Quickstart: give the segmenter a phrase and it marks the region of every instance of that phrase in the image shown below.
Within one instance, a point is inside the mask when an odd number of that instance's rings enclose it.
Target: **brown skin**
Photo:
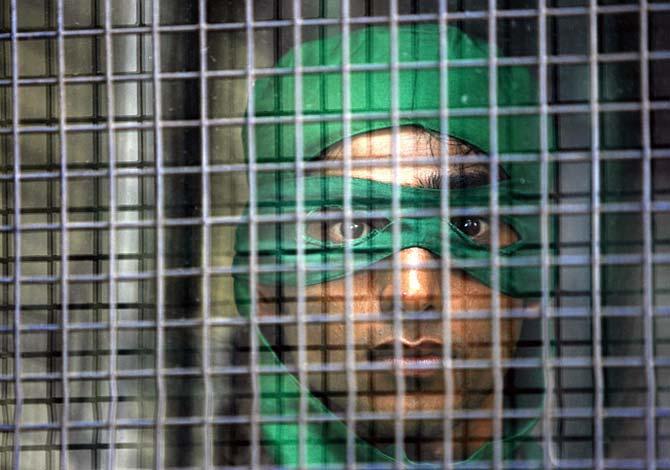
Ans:
[[[395,337],[392,320],[372,320],[353,323],[353,339],[356,364],[366,364],[370,361],[386,361],[387,371],[358,371],[356,375],[358,412],[394,413],[396,405],[396,377],[392,360]],[[426,186],[426,182],[440,176],[440,142],[438,138],[416,127],[402,127],[399,132],[398,152],[401,168],[396,176],[391,166],[354,167],[350,176],[409,186]],[[400,307],[402,312],[441,312],[443,307],[441,270],[421,265],[440,260],[424,248],[413,247],[400,251]],[[440,370],[418,370],[416,361],[409,360],[405,363],[405,395],[402,405],[404,412],[443,411],[447,400],[444,372]],[[393,270],[358,271],[353,277],[353,311],[355,315],[393,314]],[[450,377],[454,392],[451,403],[454,409],[490,409],[493,404],[493,374],[492,369],[454,369]],[[344,321],[324,324],[309,323],[306,328],[307,363],[311,366],[346,362],[346,327]],[[452,354],[455,359],[492,359],[492,320],[452,319],[449,326],[452,340]],[[450,272],[449,309],[456,316],[459,312],[490,311],[492,307],[492,290],[460,270],[454,269]],[[443,448],[443,425],[441,420],[406,420],[404,429],[407,455],[417,460],[440,458]],[[405,320],[400,340],[405,355],[441,355],[443,344],[443,321],[439,320]],[[345,310],[345,279],[307,286],[305,311],[309,314],[343,314]],[[454,459],[464,459],[490,438],[492,433],[491,420],[454,420],[453,433]],[[316,372],[309,375],[310,389],[333,410],[346,410],[347,396],[346,374],[342,372]],[[392,152],[391,131],[387,129],[351,138],[351,160],[390,160]],[[295,290],[283,289],[279,296],[275,286],[259,286],[259,315],[296,314]],[[360,422],[356,433],[370,442],[381,447],[394,443],[394,421]],[[514,353],[521,327],[521,320],[500,320],[501,356],[509,359]],[[449,164],[449,175],[489,172],[486,164]],[[316,231],[330,239],[342,237],[342,224],[333,222],[327,225],[307,226],[306,230]],[[472,233],[474,238],[483,243],[490,241],[489,225],[485,219],[479,219]],[[283,328],[283,347],[297,350],[297,330],[295,325]],[[500,246],[515,242],[518,236],[511,228],[500,224]],[[473,154],[473,150],[454,140],[449,140],[449,155]],[[501,294],[499,301],[502,310],[521,307],[522,301]],[[337,145],[325,151],[324,158],[328,160],[343,160],[343,145]],[[357,221],[351,233],[366,229],[364,221]],[[418,159],[424,159],[436,155],[434,162],[416,164]],[[327,175],[343,175],[340,169],[329,169]]]

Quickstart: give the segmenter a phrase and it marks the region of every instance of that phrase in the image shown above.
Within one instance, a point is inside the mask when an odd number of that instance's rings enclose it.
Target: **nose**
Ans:
[[[441,271],[435,264],[438,258],[423,248],[413,247],[405,249],[400,252],[400,261],[401,265],[400,276],[400,289],[399,293],[401,310],[407,312],[439,311],[442,307]],[[388,313],[393,311],[394,287],[393,272],[388,272],[383,278],[383,284],[380,290],[380,303],[382,312]]]

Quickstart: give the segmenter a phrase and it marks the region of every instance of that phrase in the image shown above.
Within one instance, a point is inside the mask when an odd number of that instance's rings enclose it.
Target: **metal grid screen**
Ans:
[[[670,2],[638,0],[0,0],[0,261],[0,469],[269,468],[670,468],[670,137]]]

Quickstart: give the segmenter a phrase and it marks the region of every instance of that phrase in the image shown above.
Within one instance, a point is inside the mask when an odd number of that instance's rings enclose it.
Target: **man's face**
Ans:
[[[394,413],[396,405],[396,368],[404,366],[405,393],[403,407],[406,412],[444,410],[446,398],[445,378],[453,384],[453,409],[489,408],[492,402],[493,372],[491,368],[454,369],[446,378],[441,368],[443,353],[443,321],[437,318],[447,301],[453,317],[464,312],[491,312],[492,290],[459,269],[451,269],[448,296],[443,292],[439,258],[423,248],[413,247],[402,250],[399,255],[401,267],[397,294],[401,316],[414,315],[415,319],[403,319],[401,336],[395,337],[392,317],[394,310],[394,270],[363,270],[353,275],[351,299],[354,318],[365,318],[354,322],[352,340],[356,365],[375,363],[384,366],[382,371],[355,371],[357,412]],[[447,176],[452,187],[468,187],[488,184],[489,166],[481,163],[466,164],[467,156],[449,167],[448,175],[441,175],[439,139],[414,127],[400,128],[397,151],[400,161],[400,169],[396,176],[388,163],[392,157],[392,132],[383,130],[351,138],[351,160],[374,160],[369,166],[352,168],[351,177],[409,186],[439,189],[441,177]],[[345,321],[307,323],[306,328],[306,358],[310,366],[346,364],[347,338]],[[492,359],[492,319],[453,318],[449,324],[452,342],[452,358],[459,360]],[[305,290],[306,314],[344,314],[346,309],[346,279],[307,286]],[[345,410],[347,401],[347,378],[345,372],[319,372],[309,373],[309,388],[332,410]],[[297,307],[295,289],[259,286],[259,314],[264,315],[295,314]],[[462,217],[452,220],[461,230],[480,243],[490,243],[490,226],[487,218]],[[341,241],[346,234],[343,221],[306,223],[305,231],[311,236],[334,242]],[[521,320],[502,320],[500,326],[502,358],[512,356],[519,336]],[[281,339],[266,331],[268,342],[296,352],[299,344],[296,325],[281,328]],[[352,220],[349,233],[355,238],[374,228],[370,220]],[[500,223],[500,247],[518,240],[513,228]],[[405,434],[430,432],[431,426],[425,422],[407,420]],[[501,294],[500,305],[502,310],[520,307],[521,301]],[[330,161],[343,160],[343,148],[338,145],[328,150],[324,158]],[[449,143],[449,153],[462,155],[469,150],[455,141]],[[376,435],[393,434],[393,426],[387,423],[373,431]],[[394,342],[400,341],[404,357],[400,362],[394,358]],[[330,169],[323,172],[332,176],[343,175],[342,169]],[[434,315],[433,319],[416,319],[421,314]],[[442,422],[435,420],[436,433]]]

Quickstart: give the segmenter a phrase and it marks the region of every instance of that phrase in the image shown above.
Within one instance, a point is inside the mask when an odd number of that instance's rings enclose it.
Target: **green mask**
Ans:
[[[393,235],[394,225],[400,225],[399,249],[418,247],[428,250],[438,258],[445,255],[442,245],[441,190],[398,186],[400,201],[399,219],[394,219],[392,209],[393,185],[364,179],[351,179],[351,209],[360,216],[349,241],[337,236],[343,232],[344,178],[308,176],[304,179],[303,206],[306,215],[304,219],[303,247],[306,285],[313,285],[342,278],[345,274],[345,252],[348,244],[352,253],[354,270],[361,270],[381,261],[391,259],[394,251]],[[537,297],[542,294],[538,258],[541,246],[539,217],[504,213],[513,211],[516,206],[531,207],[538,202],[536,194],[523,191],[529,189],[519,181],[503,180],[498,183],[498,202],[501,209],[500,224],[515,232],[517,241],[499,249],[503,265],[500,270],[500,287],[502,292],[514,297]],[[297,266],[298,246],[297,225],[293,222],[258,223],[257,253],[260,267],[280,268],[281,272],[262,272],[258,278],[260,284],[293,286],[297,284]],[[467,273],[487,285],[491,284],[490,247],[487,240],[467,235],[458,222],[467,220],[484,225],[482,232],[486,231],[487,220],[465,215],[448,221],[450,254],[453,268],[460,262]],[[258,215],[262,218],[294,218],[296,214],[296,184],[291,174],[273,182],[262,180],[257,197]],[[488,211],[491,187],[487,186],[449,190],[449,210],[463,213]],[[250,250],[247,226],[240,226],[237,231],[235,264],[243,267],[247,262]],[[239,274],[238,306],[243,299],[248,276]],[[525,266],[511,266],[513,259],[525,261]]]

